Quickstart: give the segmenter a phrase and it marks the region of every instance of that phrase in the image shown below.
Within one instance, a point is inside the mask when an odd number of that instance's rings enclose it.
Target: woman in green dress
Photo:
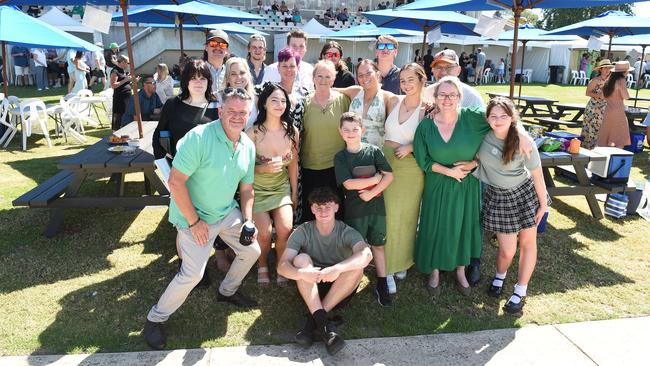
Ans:
[[[276,234],[275,246],[278,258],[282,257],[292,227],[293,219],[293,209],[297,203],[298,166],[297,161],[299,132],[294,125],[290,115],[291,105],[288,93],[278,84],[270,83],[265,85],[258,98],[257,106],[259,113],[252,127],[246,130],[247,134],[255,144],[256,154],[255,176],[253,185],[255,194],[253,209],[253,217],[258,233],[258,240],[261,250],[261,254],[258,260],[258,283],[265,284],[270,282],[267,258],[271,249],[272,233],[272,226],[275,226]],[[284,284],[287,280],[278,274],[277,279],[277,284]]]
[[[435,297],[440,293],[439,280],[439,270],[451,271],[455,270],[460,292],[469,296],[470,287],[465,275],[464,267],[470,263],[470,258],[480,257],[481,247],[481,234],[479,218],[480,204],[480,182],[469,173],[476,165],[474,159],[484,137],[490,130],[482,110],[474,108],[459,108],[462,97],[462,89],[459,78],[448,76],[441,79],[434,87],[435,111],[432,119],[426,118],[420,123],[415,133],[413,147],[416,161],[425,174],[425,178],[420,221],[415,246],[415,263],[418,270],[425,273],[431,273],[428,283],[428,291]]]

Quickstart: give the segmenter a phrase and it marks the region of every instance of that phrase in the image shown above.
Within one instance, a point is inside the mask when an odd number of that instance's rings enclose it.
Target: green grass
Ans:
[[[80,151],[84,146],[63,144],[62,139],[53,139],[54,147],[48,150],[42,137],[34,134],[28,141],[29,150],[22,152],[18,138],[5,150],[0,150],[0,262],[0,354],[35,354],[134,351],[147,349],[140,334],[148,310],[158,299],[177,269],[173,229],[167,221],[167,209],[154,208],[138,211],[87,209],[69,210],[60,234],[49,240],[40,235],[49,217],[44,210],[11,207],[11,201],[57,172],[56,162],[63,157]],[[591,218],[585,199],[577,197],[554,199],[546,232],[539,239],[538,264],[531,283],[524,316],[517,318],[505,315],[500,309],[505,300],[495,301],[484,294],[484,286],[493,274],[496,249],[488,244],[483,250],[483,284],[467,299],[456,292],[452,277],[443,279],[442,295],[436,303],[432,302],[424,289],[425,275],[410,270],[407,280],[399,281],[393,309],[381,309],[374,299],[366,278],[350,307],[342,313],[346,323],[342,328],[345,338],[400,336],[446,332],[456,332],[625,317],[650,314],[650,249],[648,245],[650,225],[637,215],[618,220]],[[189,348],[290,342],[304,310],[294,286],[257,288],[254,271],[246,279],[242,289],[260,301],[260,309],[242,312],[215,301],[215,284],[208,290],[195,290],[168,323],[169,348]],[[569,87],[525,85],[523,94],[551,97],[566,102],[586,102],[584,87]],[[635,156],[632,179],[643,180],[650,171],[649,154],[645,152]],[[111,188],[105,179],[99,179],[85,186],[86,193],[102,194]],[[88,129],[89,145],[108,134],[109,129]],[[140,188],[132,182],[142,178],[134,174],[128,177],[127,189],[137,192]],[[509,271],[506,287],[509,291],[515,283],[515,264]],[[211,259],[208,269],[214,281],[222,278]],[[506,91],[508,86],[479,87],[482,92],[487,90]],[[371,279],[373,270],[366,271]],[[647,89],[641,95],[650,96]]]

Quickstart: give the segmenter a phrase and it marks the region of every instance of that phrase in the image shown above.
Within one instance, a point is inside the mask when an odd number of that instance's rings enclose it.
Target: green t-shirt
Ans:
[[[324,170],[332,167],[334,163],[333,160],[336,153],[345,147],[345,143],[341,137],[338,129],[340,124],[340,118],[343,113],[348,111],[350,103],[349,97],[339,93],[330,104],[323,110],[319,105],[312,101],[307,101],[305,107],[303,119],[304,131],[301,136],[301,162],[303,168],[314,170]]]
[[[334,265],[352,256],[353,252],[352,248],[356,244],[363,241],[363,238],[359,232],[344,223],[336,220],[334,230],[327,236],[322,236],[317,229],[315,221],[309,221],[299,226],[289,237],[287,247],[310,256],[315,266],[320,267],[326,267]]]
[[[516,187],[524,181],[530,176],[530,170],[536,169],[541,165],[539,153],[536,148],[532,150],[530,159],[516,152],[512,160],[507,164],[502,164],[502,156],[505,141],[497,138],[492,130],[485,137],[478,151],[479,165],[474,174],[480,180],[492,186],[508,189]]]
[[[186,183],[192,203],[201,219],[210,224],[214,223],[220,220],[237,205],[234,196],[240,182],[247,184],[253,184],[255,157],[255,148],[253,142],[242,131],[236,151],[233,147],[232,141],[227,138],[220,121],[217,120],[206,124],[197,126],[188,132],[177,144],[177,152],[173,161],[173,167],[189,177]],[[169,221],[178,228],[187,228],[189,224],[179,209],[172,196],[169,211]]]
[[[379,171],[392,172],[392,169],[381,149],[373,144],[362,143],[360,151],[356,153],[352,153],[344,149],[335,154],[334,163],[337,184],[342,187],[344,182],[349,179],[370,177]],[[378,215],[385,216],[385,211],[383,195],[379,195],[367,202],[360,199],[357,190],[348,190],[344,188],[345,198],[344,204],[346,218],[357,218],[372,215]]]

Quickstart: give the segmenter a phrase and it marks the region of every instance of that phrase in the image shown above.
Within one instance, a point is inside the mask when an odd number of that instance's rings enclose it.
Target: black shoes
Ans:
[[[204,272],[203,276],[201,280],[196,286],[196,288],[203,289],[209,288],[211,284],[211,281],[208,272],[207,267]]]
[[[337,353],[344,348],[346,344],[342,337],[337,334],[334,324],[329,323],[323,327],[319,330],[321,339],[325,344],[326,349],[329,355],[333,355]]]
[[[476,264],[478,265],[470,265],[466,267],[466,277],[471,287],[474,287],[479,283],[480,279],[480,264]]]
[[[503,280],[499,278],[495,277],[490,284],[488,288],[487,293],[488,295],[495,298],[499,298],[502,294],[503,288]],[[497,286],[493,285],[494,281],[501,281],[502,286]]]
[[[314,336],[314,331],[316,327],[315,323],[311,315],[312,314],[307,314],[304,320],[304,324],[300,331],[295,335],[295,339],[296,343],[305,348],[309,348],[313,344]]]
[[[241,308],[249,308],[258,306],[257,301],[244,295],[244,294],[239,291],[230,296],[222,295],[217,289],[217,302],[227,302]]]
[[[391,307],[392,305],[392,301],[387,286],[377,286],[374,291],[377,299],[379,303],[382,307]]]
[[[515,293],[514,292],[512,296],[518,297],[520,300],[520,302],[516,304],[508,300],[504,306],[503,309],[506,313],[513,314],[517,314],[521,313],[524,306],[525,300],[525,296],[523,297]]]
[[[152,322],[147,320],[144,328],[143,333],[146,343],[152,348],[156,350],[161,350],[165,348],[166,344],[166,337],[164,327],[162,323]]]

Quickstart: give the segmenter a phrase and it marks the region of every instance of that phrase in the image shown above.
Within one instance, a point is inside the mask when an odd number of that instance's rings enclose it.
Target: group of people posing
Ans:
[[[308,311],[295,340],[306,347],[321,338],[332,355],[346,346],[333,323],[328,320],[328,312],[346,306],[355,295],[367,264],[374,261],[373,293],[381,307],[391,306],[397,278],[404,278],[411,266],[430,276],[425,287],[434,299],[441,296],[441,271],[453,272],[459,291],[466,296],[479,281],[483,230],[495,233],[500,245],[494,278],[486,285],[489,296],[501,297],[509,266],[519,245],[520,255],[516,285],[503,310],[509,313],[520,313],[524,305],[527,287],[536,263],[536,227],[547,209],[548,201],[538,153],[519,121],[516,108],[509,99],[497,98],[485,105],[477,91],[458,79],[461,70],[456,52],[447,49],[435,55],[432,67],[437,83],[426,88],[426,74],[421,65],[412,62],[399,68],[394,63],[399,44],[393,36],[380,36],[375,44],[377,61],[363,60],[358,64],[356,82],[342,60],[342,48],[335,42],[327,42],[314,66],[304,61],[307,37],[300,29],[288,33],[287,48],[280,50],[277,63],[265,65],[266,44],[263,37],[251,35],[248,58],[227,57],[229,41],[226,34],[218,29],[207,34],[204,60],[192,60],[183,67],[180,95],[165,102],[153,140],[155,157],[172,162],[169,184],[171,195],[169,220],[178,230],[176,245],[181,263],[178,272],[148,315],[143,334],[147,343],[158,350],[166,346],[164,323],[180,307],[195,285],[209,285],[206,268],[214,244],[217,266],[226,273],[215,299],[241,307],[254,307],[258,303],[239,289],[244,278],[257,261],[257,283],[268,286],[272,279],[268,260],[273,244],[277,255],[276,285],[294,281]],[[226,251],[235,253],[231,262]]]

